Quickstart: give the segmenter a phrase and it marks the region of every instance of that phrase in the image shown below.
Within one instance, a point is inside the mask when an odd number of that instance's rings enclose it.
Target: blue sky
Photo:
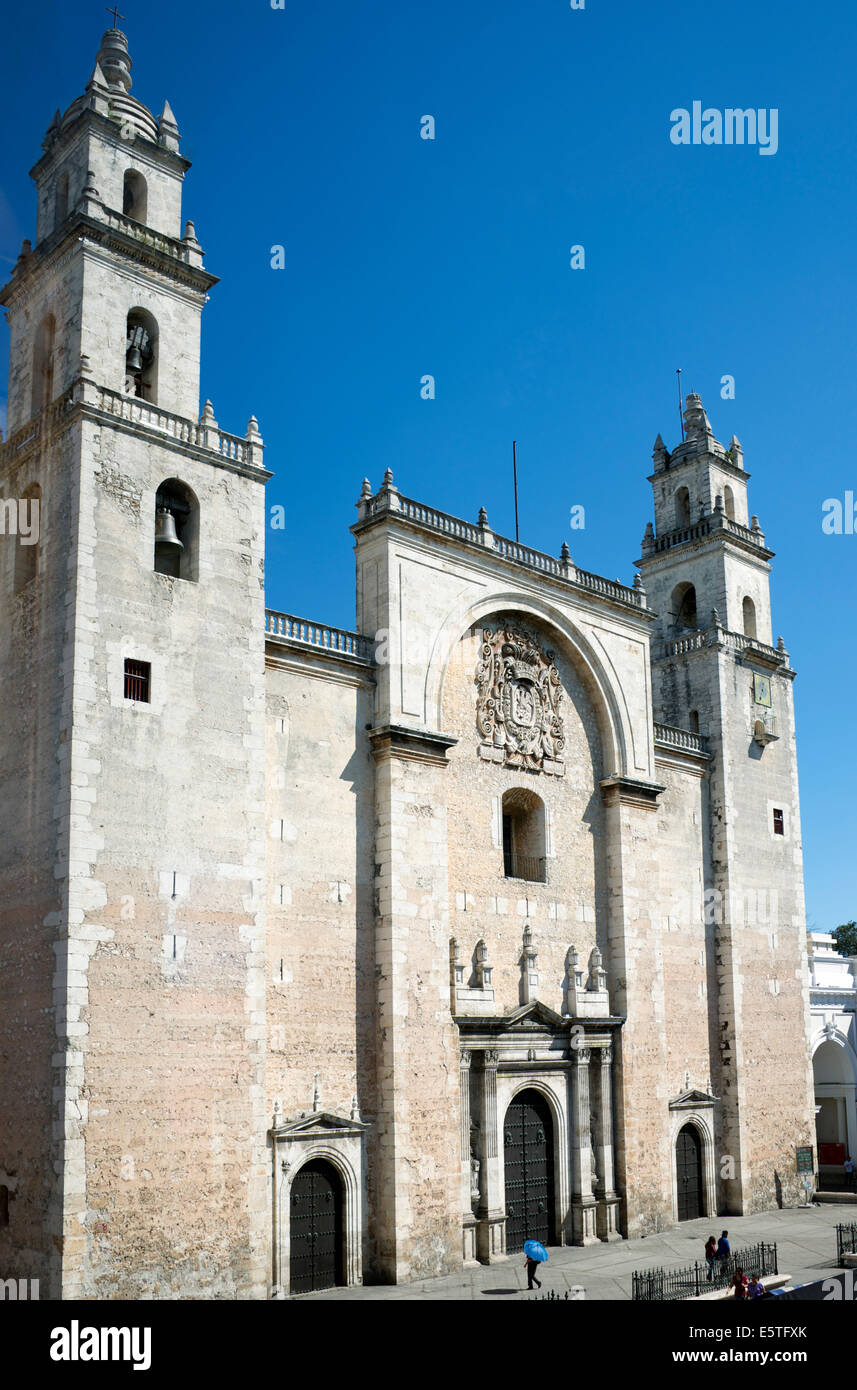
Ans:
[[[355,622],[350,524],[363,475],[376,486],[390,465],[403,492],[470,519],[484,503],[495,530],[514,534],[510,450],[518,439],[522,540],[555,554],[567,539],[580,566],[629,582],[652,501],[647,479],[655,435],[677,442],[675,367],[703,398],[719,439],[738,433],[751,474],[751,501],[774,551],[774,633],[782,633],[795,665],[808,920],[820,930],[857,915],[854,868],[855,674],[853,603],[857,535],[823,536],[821,502],[857,488],[853,422],[857,414],[854,226],[857,215],[853,73],[857,17],[854,5],[740,0],[590,0],[577,12],[564,0],[383,0],[225,4],[124,3],[136,95],[157,113],[168,96],[194,167],[186,179],[184,213],[194,219],[209,270],[222,277],[204,316],[202,382],[222,427],[241,434],[255,412],[268,447],[270,502],[286,506],[287,528],[268,536],[268,604],[345,627]],[[98,3],[14,7],[7,3],[0,190],[0,262],[5,276],[35,222],[28,174],[51,116],[84,89],[108,16]],[[669,141],[670,111],[693,104],[779,109],[779,151],[765,158],[753,147],[676,147]],[[586,506],[586,531],[568,531],[571,505]],[[585,245],[586,271],[569,269],[569,246]],[[422,115],[436,117],[436,140],[419,139]],[[420,377],[436,377],[436,400],[420,399]],[[735,401],[720,400],[722,375],[735,376]],[[270,269],[273,244],[286,246],[285,270]]]

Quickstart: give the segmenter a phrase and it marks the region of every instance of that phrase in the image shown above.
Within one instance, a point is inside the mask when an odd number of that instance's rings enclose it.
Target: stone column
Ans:
[[[498,1139],[499,1119],[497,1108],[497,1071],[500,1055],[498,1050],[488,1049],[481,1054],[481,1067],[479,1073],[479,1131],[480,1197],[478,1210],[477,1251],[479,1260],[484,1263],[493,1263],[505,1259],[505,1203],[504,1176],[500,1168]]]
[[[596,1200],[592,1191],[590,1136],[590,1103],[589,1068],[591,1053],[589,1047],[573,1047],[571,1051],[571,1086],[570,1129],[572,1168],[572,1242],[576,1245],[586,1245],[596,1242]]]
[[[481,1165],[477,1155],[476,1162],[480,1167],[474,1167],[474,1157],[471,1153],[471,1130],[470,1081],[472,1053],[467,1048],[460,1052],[459,1069],[461,1172],[462,1194],[463,1259],[465,1267],[477,1265],[476,1248],[477,1221],[474,1212],[474,1184],[478,1185]]]
[[[597,1215],[597,1234],[601,1240],[615,1240],[621,1238],[617,1226],[617,1217],[619,1201],[615,1189],[613,1144],[612,1047],[608,1044],[597,1049],[598,1061],[594,1078],[596,1126],[595,1133],[595,1164],[599,1177],[596,1190],[598,1200]]]

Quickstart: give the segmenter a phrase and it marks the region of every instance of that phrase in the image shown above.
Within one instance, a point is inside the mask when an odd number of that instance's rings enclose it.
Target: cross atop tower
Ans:
[[[121,19],[125,20],[125,16],[120,13],[117,8],[105,7],[107,8],[107,12],[112,14],[114,19],[113,27],[115,28],[119,27],[117,21]]]

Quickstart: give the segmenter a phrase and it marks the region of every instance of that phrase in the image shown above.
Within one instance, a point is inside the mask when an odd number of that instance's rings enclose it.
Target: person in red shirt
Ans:
[[[738,1268],[731,1282],[730,1287],[735,1298],[747,1298],[748,1281],[741,1268]]]

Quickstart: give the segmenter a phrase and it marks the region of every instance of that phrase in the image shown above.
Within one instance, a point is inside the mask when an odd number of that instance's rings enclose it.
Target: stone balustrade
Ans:
[[[374,665],[374,640],[357,633],[302,619],[292,615],[266,610],[265,619],[266,634],[321,651]]]
[[[680,637],[669,640],[663,644],[659,655],[661,659],[682,656],[707,647],[720,646],[739,652],[750,651],[785,669],[789,669],[789,655],[782,644],[774,647],[746,634],[728,630],[716,624],[712,624],[707,629],[690,631]]]
[[[359,504],[359,522],[383,514],[399,515],[418,525],[460,541],[490,549],[507,560],[608,599],[638,609],[646,609],[646,593],[639,587],[635,588],[577,568],[568,556],[565,547],[563,557],[558,558],[495,533],[488,525],[483,512],[480,524],[473,524],[403,496],[392,484],[391,475],[388,471],[386,484],[374,495],[364,491]]]
[[[701,518],[694,524],[677,528],[644,541],[642,552],[644,557],[665,552],[677,546],[686,544],[699,539],[703,539],[716,532],[721,531],[759,549],[765,549],[765,537],[758,525],[747,527],[731,519],[722,512],[716,511]]]
[[[706,755],[708,751],[707,741],[705,737],[688,730],[655,722],[653,726],[655,743],[683,751]]]
[[[112,229],[120,232],[162,253],[166,254],[187,264],[195,264],[199,257],[199,247],[169,236],[137,222],[102,203],[98,219],[103,222]]]
[[[163,432],[180,442],[211,449],[226,458],[242,464],[252,463],[251,449],[256,446],[249,439],[231,435],[217,427],[208,426],[204,420],[196,422],[172,413],[140,398],[98,386],[96,398],[97,408],[107,413],[136,424],[141,424]]]
[[[69,389],[0,445],[0,467],[15,459],[49,433],[60,418],[82,402],[107,415],[164,433],[180,443],[211,450],[222,457],[240,465],[261,468],[263,443],[253,419],[246,437],[235,436],[222,430],[204,416],[199,422],[177,415],[143,399],[98,385],[82,373]]]

